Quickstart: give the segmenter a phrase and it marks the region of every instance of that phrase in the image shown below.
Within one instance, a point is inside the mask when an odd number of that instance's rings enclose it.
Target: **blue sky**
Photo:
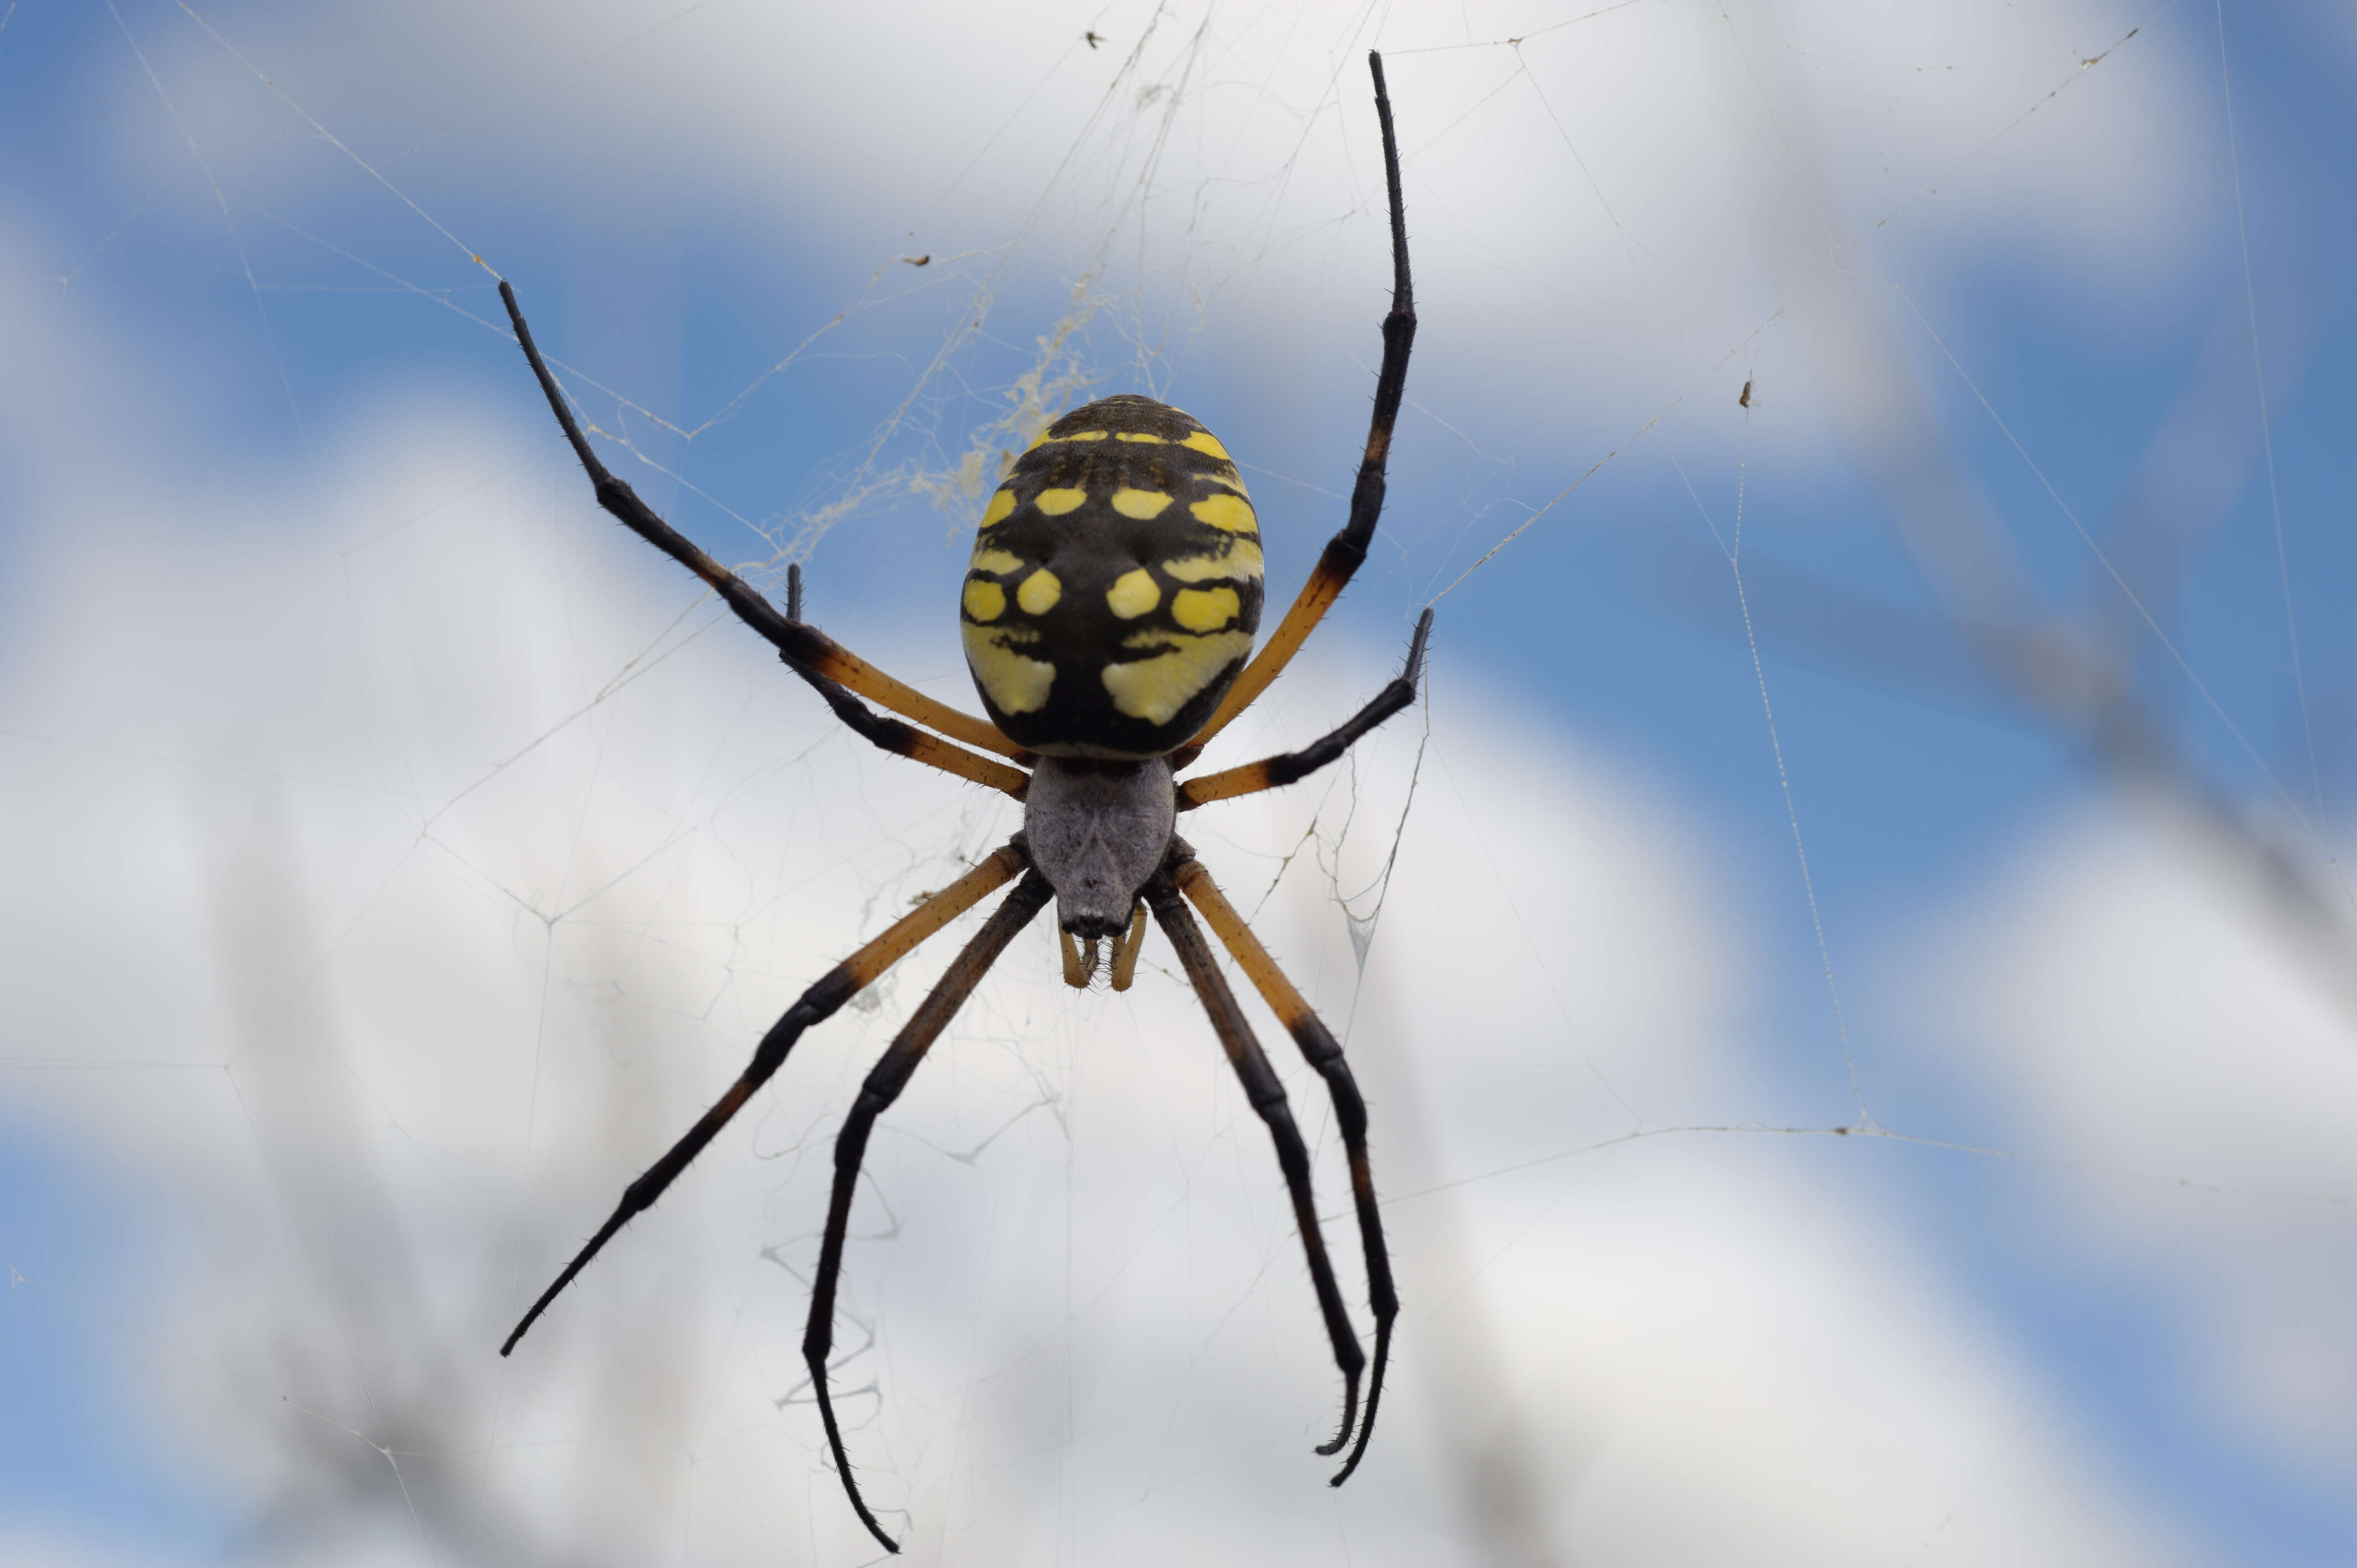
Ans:
[[[2357,746],[2347,359],[2354,26],[2330,5],[1152,7],[936,6],[828,17],[744,5],[291,7],[22,2],[0,21],[0,641],[12,877],[0,1202],[10,1561],[444,1560],[607,1551],[858,1560],[788,1385],[800,1288],[760,1272],[790,1251],[854,1061],[914,1000],[898,990],[679,1207],[696,1220],[533,1370],[470,1352],[829,951],[1012,822],[844,747],[791,682],[594,510],[498,317],[503,275],[622,473],[684,530],[766,584],[805,561],[814,619],[952,701],[970,701],[947,613],[998,451],[1086,396],[1145,390],[1202,417],[1245,464],[1282,594],[1337,523],[1362,428],[1388,271],[1364,49],[1385,49],[1401,129],[1422,325],[1379,546],[1318,649],[1236,745],[1306,739],[1384,679],[1420,607],[1437,611],[1428,741],[1403,719],[1351,774],[1218,832],[1392,1091],[1393,1207],[1415,1262],[1394,1472],[1369,1500],[1265,1480],[1269,1410],[1326,1397],[1263,1150],[1215,1079],[1161,1079],[1163,1053],[1200,1052],[1175,994],[1119,1010],[1014,973],[966,1027],[978,1067],[909,1122],[995,1153],[929,1171],[915,1131],[877,1189],[915,1232],[879,1262],[877,1466],[937,1554],[1363,1553],[1695,1561],[1738,1541],[1766,1560],[2340,1563],[2357,1547],[2351,963],[2357,918],[2338,858]],[[1138,1257],[1128,1317],[1000,1294],[1063,1257]],[[1501,1523],[1466,1505],[1481,1388],[1523,1411]],[[1185,1369],[1090,1418],[1088,1359]],[[1334,906],[1363,918],[1396,841],[1380,939],[1361,974]],[[694,1466],[601,1458],[613,1434],[661,1432]],[[1258,1252],[1196,1240],[1193,1204],[1249,1219]],[[610,1369],[648,1322],[670,1336],[640,1382]],[[1804,1419],[1786,1384],[1824,1351],[1834,1371]],[[1064,1348],[1060,1408],[1020,1325]]]

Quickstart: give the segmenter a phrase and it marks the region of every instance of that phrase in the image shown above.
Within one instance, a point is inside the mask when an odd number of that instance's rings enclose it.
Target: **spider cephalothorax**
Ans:
[[[1120,935],[1132,927],[1140,891],[1168,853],[1176,821],[1176,792],[1168,761],[1158,757],[1126,763],[1048,757],[1036,767],[1025,804],[1025,841],[1032,862],[1057,894],[1059,924],[1065,932],[1091,940]]]
[[[598,461],[532,338],[510,285],[500,286],[519,342],[604,509],[698,575],[857,732],[883,748],[1025,801],[1025,831],[813,983],[762,1038],[737,1080],[673,1148],[628,1187],[613,1214],[525,1314],[502,1348],[503,1356],[616,1232],[651,1205],[778,1069],[795,1042],[925,940],[1010,881],[1017,884],[916,1010],[866,1079],[835,1143],[835,1174],[802,1348],[825,1432],[849,1499],[875,1539],[897,1552],[859,1491],[831,1401],[827,1362],[848,1217],[870,1131],[985,973],[1051,898],[1058,903],[1066,982],[1086,987],[1098,971],[1098,943],[1117,937],[1110,983],[1129,987],[1149,914],[1165,933],[1275,1144],[1346,1397],[1339,1432],[1319,1452],[1351,1450],[1333,1484],[1351,1475],[1371,1439],[1398,1308],[1368,1162],[1365,1108],[1338,1044],[1173,830],[1180,811],[1287,784],[1325,765],[1414,699],[1432,612],[1419,618],[1403,672],[1347,723],[1304,749],[1188,779],[1178,775],[1284,668],[1362,563],[1383,505],[1385,464],[1415,330],[1398,157],[1380,57],[1370,56],[1383,145],[1394,277],[1369,435],[1346,521],[1264,650],[1247,664],[1264,601],[1258,520],[1227,450],[1189,414],[1142,396],[1105,398],[1056,420],[1013,466],[983,513],[961,598],[962,635],[988,722],[940,703],[869,665],[802,620],[800,566],[791,567],[785,613],[673,529]],[[1345,1147],[1375,1330],[1372,1372],[1360,1408],[1365,1361],[1335,1278],[1312,1197],[1309,1157],[1284,1091],[1187,905],[1200,911],[1326,1084]]]

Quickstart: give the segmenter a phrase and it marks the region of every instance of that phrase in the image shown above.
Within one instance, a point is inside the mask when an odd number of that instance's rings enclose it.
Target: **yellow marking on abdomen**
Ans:
[[[1023,564],[1021,558],[1007,551],[999,549],[982,549],[975,553],[970,563],[970,570],[996,575],[1005,575],[1015,571]]]
[[[1235,618],[1241,607],[1239,596],[1235,589],[1224,586],[1210,589],[1182,589],[1173,596],[1171,617],[1183,628],[1195,632],[1210,632],[1227,625]]]
[[[1013,512],[1017,503],[1014,492],[1008,489],[1001,489],[996,492],[984,514],[978,527],[988,528],[1004,520]]]
[[[1249,651],[1253,639],[1250,633],[1233,631],[1198,637],[1161,634],[1152,639],[1173,645],[1168,652],[1135,661],[1105,665],[1101,678],[1118,712],[1157,725],[1166,724],[1210,684],[1230,664]]]
[[[1111,499],[1112,508],[1124,516],[1141,521],[1149,520],[1158,515],[1171,504],[1173,497],[1163,492],[1125,488],[1114,492]]]
[[[1135,432],[1114,432],[1114,438],[1118,441],[1138,443],[1161,444],[1164,438],[1157,435]]]
[[[1258,579],[1264,575],[1264,558],[1260,545],[1248,539],[1237,539],[1224,554],[1205,554],[1166,561],[1160,564],[1163,573],[1179,582],[1197,583],[1214,578]]]
[[[1049,429],[1043,428],[1041,432],[1026,448],[1027,453],[1045,444],[1051,442],[1101,440],[1107,438],[1107,432],[1102,430],[1079,432],[1060,436],[1050,434]]]
[[[961,632],[969,665],[990,701],[1002,712],[1013,715],[1038,711],[1045,705],[1056,673],[1054,665],[1017,653],[1008,645],[1012,642],[1035,639],[1038,633],[1019,628],[992,628],[962,622]]]
[[[1023,581],[1017,591],[1017,601],[1024,613],[1035,617],[1044,615],[1057,603],[1060,596],[1060,580],[1050,571],[1041,569],[1034,572]]]
[[[1123,574],[1107,590],[1106,600],[1109,607],[1121,619],[1134,619],[1153,610],[1160,601],[1160,589],[1148,572],[1141,568]]]
[[[1003,587],[997,583],[983,579],[974,579],[967,582],[963,590],[963,604],[966,614],[977,621],[987,622],[997,619],[1006,611],[1006,596]]]
[[[1087,497],[1085,489],[1078,488],[1044,489],[1038,494],[1034,503],[1041,512],[1050,516],[1059,516],[1071,512],[1085,503]]]
[[[1199,431],[1183,439],[1178,445],[1206,453],[1215,458],[1224,461],[1231,461],[1230,455],[1222,444],[1207,431]]]
[[[1242,496],[1216,495],[1192,503],[1189,510],[1198,521],[1226,532],[1256,532],[1256,517],[1250,504]]]

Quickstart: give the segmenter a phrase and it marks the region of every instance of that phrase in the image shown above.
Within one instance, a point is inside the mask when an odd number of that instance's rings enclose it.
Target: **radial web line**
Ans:
[[[2222,0],[2215,0],[2222,87],[2248,318],[2255,388],[2281,593],[2288,639],[2293,676],[2319,822],[2326,816],[2318,755],[2289,576],[2266,385],[2257,320],[2254,278],[2227,56]]]
[[[1738,455],[1738,487],[1731,542],[1721,536],[1674,453],[1663,438],[1662,444],[1715,539],[1719,540],[1732,575],[1781,792],[1843,1055],[1852,1100],[1863,1125],[1874,1124],[1863,1101],[1853,1046],[1846,1026],[1846,1011],[1839,991],[1781,740],[1739,564],[1748,467],[1748,440],[1751,410],[1743,409],[1743,448]]]

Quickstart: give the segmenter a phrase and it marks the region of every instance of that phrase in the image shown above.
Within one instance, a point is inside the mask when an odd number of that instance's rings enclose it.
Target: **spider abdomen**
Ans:
[[[1164,755],[1183,745],[1208,718],[1250,653],[1264,602],[1263,560],[1256,518],[1235,467],[1220,443],[1190,415],[1148,398],[1124,394],[1088,404],[1055,422],[1017,462],[985,512],[963,591],[961,627],[970,668],[993,724],[1017,743],[1043,755],[1136,759]]]

